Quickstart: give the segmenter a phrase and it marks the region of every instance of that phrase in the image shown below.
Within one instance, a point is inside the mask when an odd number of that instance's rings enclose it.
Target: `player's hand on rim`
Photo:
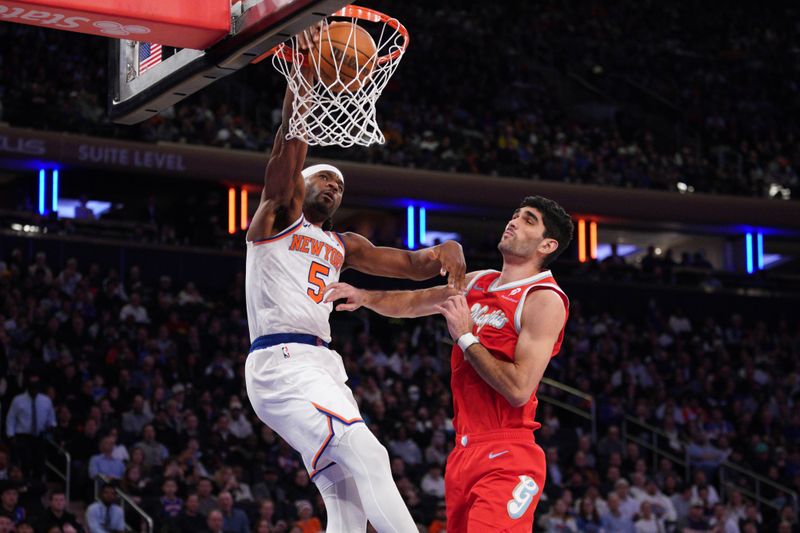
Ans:
[[[309,27],[297,34],[297,41],[299,49],[303,51],[309,51],[315,49],[319,42],[322,25],[322,21]]]
[[[366,304],[366,291],[354,287],[346,283],[340,282],[336,282],[327,286],[323,292],[323,303],[327,303],[343,299],[347,302],[341,303],[335,306],[336,311],[354,311]]]
[[[455,289],[460,292],[464,290],[466,283],[465,279],[466,273],[466,264],[462,247],[458,242],[450,240],[429,249],[433,258],[439,260],[441,266],[440,275],[448,275],[448,286]]]
[[[460,337],[466,333],[471,333],[473,329],[473,322],[468,304],[464,295],[460,294],[449,297],[446,301],[435,308],[437,312],[441,313],[447,321],[448,329],[454,341],[457,341]]]

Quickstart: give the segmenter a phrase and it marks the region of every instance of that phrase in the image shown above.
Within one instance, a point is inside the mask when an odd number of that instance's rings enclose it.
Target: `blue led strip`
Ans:
[[[426,236],[426,230],[427,232],[426,223],[426,207],[419,207],[419,241],[420,245],[424,245],[427,241]]]
[[[756,259],[757,259],[756,263],[758,270],[764,270],[764,244],[763,233],[759,232],[757,234]]]
[[[59,170],[55,169],[52,173],[52,211],[57,213],[58,209],[59,187]]]
[[[745,237],[746,259],[746,269],[748,274],[752,274],[754,272],[753,259],[753,242],[752,233],[748,232]]]
[[[38,206],[39,214],[44,216],[45,212],[45,170],[40,168],[39,173]]]
[[[415,210],[414,206],[410,205],[407,208],[407,246],[410,250],[415,248],[415,230],[414,232],[415,225],[414,220],[415,214]]]

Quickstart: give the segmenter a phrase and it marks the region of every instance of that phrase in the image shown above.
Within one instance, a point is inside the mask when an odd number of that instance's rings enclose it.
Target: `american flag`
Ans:
[[[162,61],[162,47],[160,44],[140,42],[139,47],[139,73],[140,75],[150,68],[158,64]]]

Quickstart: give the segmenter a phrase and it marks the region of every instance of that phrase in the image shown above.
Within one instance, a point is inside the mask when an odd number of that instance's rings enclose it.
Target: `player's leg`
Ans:
[[[546,472],[544,454],[537,444],[523,443],[503,443],[502,447],[506,453],[493,459],[487,454],[476,455],[475,459],[493,463],[493,467],[469,488],[471,502],[466,529],[467,533],[490,531],[514,533],[527,533],[532,530],[535,510],[540,499],[544,485]],[[483,447],[483,451],[494,449],[490,447]]]
[[[314,476],[314,481],[322,495],[325,505],[327,517],[327,531],[336,532],[366,532],[367,519],[356,484],[355,479],[338,464],[333,464]]]
[[[453,531],[466,531],[469,513],[469,503],[466,490],[470,483],[470,471],[463,468],[465,457],[461,449],[457,448],[448,455],[445,472],[445,498],[447,521],[447,529]]]
[[[252,353],[245,364],[245,380],[249,398],[257,415],[302,455],[306,467],[314,479],[325,471],[329,463],[335,462],[353,477],[366,516],[378,532],[416,533],[417,529],[393,481],[387,451],[361,421],[357,405],[350,390],[345,386],[346,375],[339,359],[331,358],[318,347],[291,345],[291,357],[284,357],[278,346],[276,353]],[[323,365],[334,363],[332,370]]]
[[[378,532],[416,533],[418,530],[392,478],[388,453],[384,447],[363,423],[341,426],[343,432],[335,444],[331,445],[327,451],[327,456],[341,466],[352,475],[364,510],[369,521]]]

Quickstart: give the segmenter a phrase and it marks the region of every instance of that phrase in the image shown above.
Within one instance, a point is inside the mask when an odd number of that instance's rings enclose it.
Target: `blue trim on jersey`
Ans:
[[[343,239],[342,238],[341,234],[337,232],[334,232],[338,239],[341,245],[342,245],[343,251],[345,254],[346,256],[346,246]]]
[[[296,229],[302,224],[304,220],[304,216],[301,216],[297,223],[282,231],[270,237],[258,240],[250,241],[255,244],[272,241],[278,239],[283,236],[291,232]]]
[[[251,345],[249,353],[258,350],[281,344],[296,343],[305,344],[315,346],[322,346],[327,348],[329,344],[318,337],[310,334],[288,333],[280,333],[276,334],[264,335],[255,339]]]

